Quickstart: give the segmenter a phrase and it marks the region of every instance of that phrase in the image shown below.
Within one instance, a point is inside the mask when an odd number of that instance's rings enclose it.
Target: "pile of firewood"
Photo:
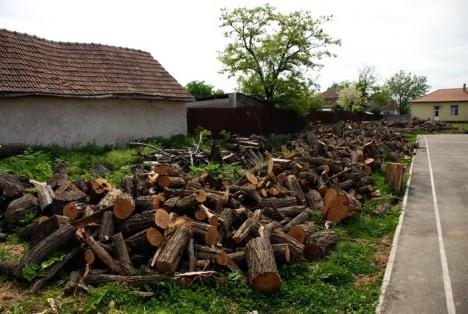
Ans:
[[[324,257],[328,247],[337,241],[331,226],[348,217],[359,215],[361,208],[360,200],[379,196],[379,191],[374,189],[371,173],[380,169],[386,154],[402,156],[411,154],[411,148],[401,135],[388,126],[378,123],[339,123],[334,125],[313,124],[303,133],[296,136],[279,150],[273,150],[262,137],[254,136],[248,138],[234,137],[227,141],[225,151],[216,146],[209,152],[204,152],[199,148],[179,151],[181,162],[173,162],[179,152],[156,149],[151,158],[133,168],[133,175],[125,177],[117,188],[102,178],[72,182],[68,178],[65,170],[57,166],[57,173],[46,183],[2,173],[0,177],[0,211],[4,210],[4,225],[12,229],[25,214],[32,211],[39,214],[34,222],[19,230],[18,235],[30,243],[30,249],[21,258],[18,264],[0,263],[0,270],[9,271],[19,279],[24,279],[24,270],[40,263],[59,250],[66,253],[59,261],[38,276],[30,289],[35,293],[62,268],[72,269],[65,290],[72,293],[75,289],[115,281],[122,281],[137,285],[156,284],[163,274],[186,284],[194,280],[212,278],[218,269],[236,272],[247,280],[252,288],[266,291],[278,288],[281,282],[277,264],[293,262],[303,257]],[[239,162],[247,169],[234,183],[206,173],[198,176],[189,176],[185,166],[198,158],[222,163]],[[325,223],[318,224],[311,221],[312,215],[321,214]],[[139,269],[144,275],[133,275],[133,269]],[[26,193],[27,188],[35,188],[36,193]]]
[[[459,133],[464,131],[453,127],[449,122],[441,121],[434,121],[429,119],[425,120],[414,117],[407,123],[400,123],[394,122],[390,124],[394,127],[398,127],[398,132],[413,133]]]

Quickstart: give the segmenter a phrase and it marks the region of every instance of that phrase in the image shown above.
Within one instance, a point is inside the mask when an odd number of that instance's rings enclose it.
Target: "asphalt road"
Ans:
[[[394,262],[380,312],[388,313],[468,313],[468,135],[421,135],[417,138],[421,146],[414,159],[413,170],[406,207],[397,243]]]

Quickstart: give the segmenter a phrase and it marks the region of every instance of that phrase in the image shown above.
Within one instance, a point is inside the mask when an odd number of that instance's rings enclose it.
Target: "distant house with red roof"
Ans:
[[[437,121],[468,121],[468,91],[465,83],[462,88],[440,89],[419,98],[415,99],[411,102],[411,115],[423,119],[431,119]]]
[[[185,134],[187,130],[186,113],[186,102],[193,100],[192,96],[174,79],[150,53],[138,50],[97,44],[73,43],[52,41],[29,35],[0,29],[0,144],[15,143],[23,143],[33,145],[52,145],[72,146],[90,143],[95,143],[100,145],[125,143],[130,140],[158,136],[167,137],[178,134]]]
[[[338,99],[339,95],[339,89],[334,87],[331,87],[326,90],[326,91],[322,93],[322,95],[324,98],[324,104],[322,109],[325,111],[332,111]]]

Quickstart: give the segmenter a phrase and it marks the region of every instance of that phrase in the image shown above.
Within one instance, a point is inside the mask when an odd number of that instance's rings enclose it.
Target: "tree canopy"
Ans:
[[[225,49],[221,52],[219,57],[224,66],[222,72],[226,73],[231,77],[237,78],[240,90],[245,93],[257,96],[280,108],[292,110],[303,114],[310,106],[310,96],[314,95],[314,82],[310,79],[312,70],[316,70],[321,67],[320,60],[325,57],[330,57],[334,56],[329,49],[330,46],[340,44],[339,40],[334,39],[323,30],[323,24],[331,20],[332,16],[321,16],[315,19],[309,11],[297,11],[285,14],[279,12],[273,7],[268,5],[252,8],[237,8],[231,11],[224,9],[221,15],[221,26],[224,30],[224,35],[229,41]]]
[[[200,81],[194,80],[186,84],[186,86],[185,86],[189,93],[191,93],[196,99],[199,98],[217,95],[222,94],[224,94],[224,91],[220,89],[215,90],[214,86],[208,84],[204,81]]]
[[[375,67],[366,65],[361,70],[360,68],[357,84],[356,82],[356,87],[361,91],[362,95],[366,101],[369,101],[373,92],[374,87],[375,88],[377,80],[377,76],[376,74]]]
[[[346,110],[354,112],[364,112],[363,101],[363,97],[362,93],[355,83],[347,87],[344,88],[339,91],[338,98],[337,102],[338,106]]]
[[[414,99],[427,93],[430,87],[427,83],[427,77],[404,72],[401,70],[395,74],[386,82],[386,86],[392,96],[396,102],[398,106],[398,110],[400,114],[405,114],[410,112],[410,102]]]

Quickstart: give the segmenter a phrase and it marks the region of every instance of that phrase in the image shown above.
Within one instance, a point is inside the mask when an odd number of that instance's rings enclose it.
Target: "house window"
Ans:
[[[450,116],[458,116],[459,108],[459,106],[457,105],[451,105],[450,108]]]

